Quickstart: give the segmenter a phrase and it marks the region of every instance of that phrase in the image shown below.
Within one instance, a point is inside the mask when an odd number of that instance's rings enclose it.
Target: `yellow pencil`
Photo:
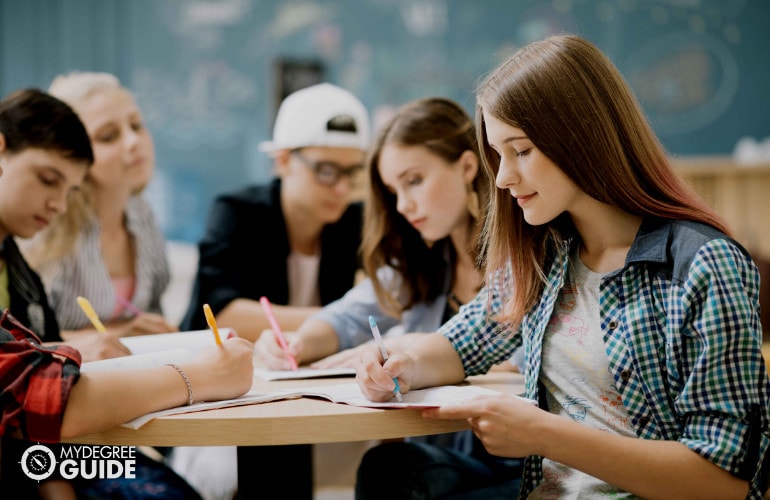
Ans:
[[[100,320],[98,316],[90,303],[85,297],[79,296],[76,298],[78,304],[91,322],[98,332],[106,332],[107,330]]]
[[[217,345],[222,345],[221,337],[218,330],[214,316],[208,303],[203,305],[204,312],[207,322],[209,326],[213,332]]]

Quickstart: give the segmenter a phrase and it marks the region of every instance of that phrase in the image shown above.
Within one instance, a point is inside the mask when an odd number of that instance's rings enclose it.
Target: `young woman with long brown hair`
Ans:
[[[525,350],[526,396],[540,401],[540,409],[509,397],[490,397],[424,412],[428,418],[466,418],[489,452],[501,456],[528,457],[520,496],[533,498],[616,496],[658,498],[760,498],[766,489],[770,387],[761,351],[762,333],[759,314],[759,274],[748,252],[732,238],[724,222],[679,179],[621,74],[597,47],[578,36],[557,36],[526,45],[485,78],[477,92],[477,123],[484,167],[497,186],[485,226],[486,288],[435,334],[414,335],[408,351],[393,353],[383,367],[376,351],[366,350],[359,365],[358,380],[367,397],[378,400],[391,397],[396,375],[403,390],[462,381],[466,375],[482,373],[523,345]],[[373,481],[384,465],[374,452],[363,460],[358,490],[363,498],[386,487],[390,481]]]

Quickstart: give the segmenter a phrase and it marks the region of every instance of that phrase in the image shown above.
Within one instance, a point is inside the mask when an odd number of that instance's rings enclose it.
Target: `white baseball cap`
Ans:
[[[368,149],[370,138],[370,130],[367,110],[353,94],[337,86],[327,83],[321,83],[296,91],[285,98],[279,108],[275,122],[272,141],[266,141],[259,144],[259,150],[267,152],[313,146],[338,147],[349,147],[364,150]]]

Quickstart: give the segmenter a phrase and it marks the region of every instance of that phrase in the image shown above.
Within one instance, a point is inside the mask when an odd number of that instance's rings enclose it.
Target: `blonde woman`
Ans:
[[[70,341],[62,345],[56,318],[48,304],[43,284],[18,251],[16,239],[31,237],[65,213],[68,207],[67,198],[82,185],[94,158],[86,129],[71,108],[59,100],[36,89],[20,89],[0,100],[0,240],[3,249],[0,264],[0,399],[3,403],[0,407],[0,489],[3,498],[124,498],[151,497],[201,499],[191,486],[163,464],[137,453],[136,479],[65,479],[56,474],[41,482],[26,477],[18,465],[24,451],[35,442],[54,443],[62,439],[106,429],[148,412],[181,405],[191,400],[219,400],[241,395],[250,387],[252,376],[252,344],[244,339],[230,339],[192,362],[134,372],[117,371],[81,374],[79,370],[83,352],[126,349],[116,338],[104,334],[84,335],[78,342]]]
[[[65,341],[94,329],[76,303],[76,296],[86,296],[113,336],[124,336],[176,331],[177,327],[168,323],[162,315],[160,300],[170,278],[163,236],[142,193],[153,176],[155,158],[153,141],[133,96],[112,74],[75,72],[57,77],[48,89],[51,94],[72,106],[83,122],[91,139],[95,160],[80,191],[72,195],[68,212],[56,220],[24,248],[30,264],[40,272]]]

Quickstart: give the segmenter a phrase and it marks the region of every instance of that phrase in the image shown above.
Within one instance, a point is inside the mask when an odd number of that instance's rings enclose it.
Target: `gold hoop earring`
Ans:
[[[478,219],[480,214],[480,205],[478,193],[471,187],[469,186],[468,194],[467,199],[467,209],[472,218]]]

